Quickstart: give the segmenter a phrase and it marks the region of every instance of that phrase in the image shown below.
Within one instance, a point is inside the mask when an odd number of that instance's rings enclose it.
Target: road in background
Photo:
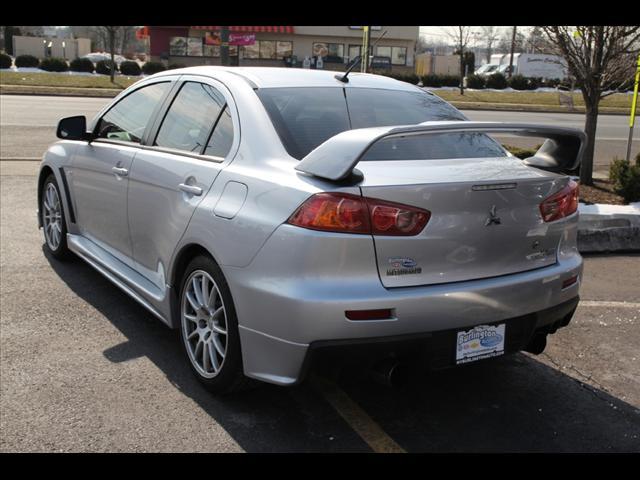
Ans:
[[[1,111],[0,120],[0,141],[2,148],[0,159],[19,158],[40,158],[48,145],[56,140],[55,127],[59,119],[66,116],[83,115],[90,119],[112,99],[101,98],[39,96],[1,95],[0,100]],[[595,171],[606,172],[610,161],[615,156],[624,157],[629,130],[627,117],[619,115],[599,115],[596,150]],[[547,124],[580,128],[584,128],[584,114],[490,111],[471,110],[463,112],[473,121],[500,121]],[[533,139],[514,138],[499,138],[506,143],[516,146],[531,147],[541,143]],[[634,156],[640,150],[640,127],[636,126],[633,151]]]
[[[550,337],[544,355],[517,354],[414,378],[403,389],[390,389],[372,382],[362,370],[348,370],[326,377],[326,386],[318,390],[311,381],[290,389],[266,385],[250,392],[220,398],[207,393],[192,376],[177,335],[83,261],[60,262],[44,254],[36,219],[36,176],[39,163],[2,161],[0,171],[0,451],[74,451],[343,452],[347,451],[470,452],[522,451],[573,452],[638,452],[640,441],[640,380],[638,373],[640,334],[640,306],[638,302],[640,259],[638,255],[592,256],[586,258],[581,303],[571,324]]]

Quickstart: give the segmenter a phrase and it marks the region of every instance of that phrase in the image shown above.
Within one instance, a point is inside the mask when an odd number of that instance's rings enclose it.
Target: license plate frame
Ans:
[[[506,323],[501,323],[490,325],[480,325],[457,331],[456,335],[455,356],[456,365],[469,363],[489,358],[503,355],[504,351],[506,334]]]

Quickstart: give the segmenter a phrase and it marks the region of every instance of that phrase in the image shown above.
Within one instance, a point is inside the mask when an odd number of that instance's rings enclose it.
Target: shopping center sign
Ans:
[[[229,33],[229,45],[242,46],[251,45],[255,45],[255,34],[245,34]],[[205,36],[205,45],[222,45],[221,36],[219,32],[207,32]]]

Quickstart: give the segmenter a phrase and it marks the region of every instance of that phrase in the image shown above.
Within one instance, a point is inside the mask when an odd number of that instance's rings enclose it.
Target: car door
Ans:
[[[129,177],[128,214],[133,252],[137,270],[160,288],[164,290],[166,284],[165,273],[176,246],[184,232],[195,209],[207,193],[224,164],[225,158],[231,158],[239,143],[237,120],[230,93],[222,84],[213,80],[184,76],[176,88],[177,92],[164,113],[157,121],[148,143],[137,155]]]
[[[89,143],[79,146],[75,153],[69,178],[74,193],[77,222],[80,233],[126,263],[132,256],[127,215],[127,204],[128,176],[145,131],[149,128],[154,111],[158,109],[171,88],[171,82],[165,81],[144,86],[127,95],[112,106],[98,121],[94,132],[98,137]]]

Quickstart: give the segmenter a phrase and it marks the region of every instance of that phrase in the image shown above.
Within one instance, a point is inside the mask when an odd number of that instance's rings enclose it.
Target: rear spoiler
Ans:
[[[479,133],[499,133],[530,137],[542,137],[546,139],[534,156],[523,160],[525,164],[538,168],[556,172],[576,170],[581,162],[587,136],[579,129],[541,125],[496,122],[439,121],[437,122],[425,122],[417,125],[378,127],[348,130],[331,137],[313,150],[299,162],[295,169],[301,172],[332,181],[344,180],[352,174],[355,167],[369,148],[375,143],[385,138],[444,133],[474,132]]]

